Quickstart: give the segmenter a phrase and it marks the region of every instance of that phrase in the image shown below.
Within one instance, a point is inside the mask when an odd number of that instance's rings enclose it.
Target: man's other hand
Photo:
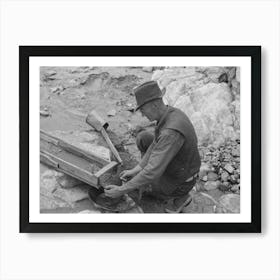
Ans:
[[[117,198],[123,195],[124,194],[125,194],[124,190],[123,190],[122,186],[112,185],[106,185],[108,186],[104,186],[104,192],[107,197],[116,198]]]

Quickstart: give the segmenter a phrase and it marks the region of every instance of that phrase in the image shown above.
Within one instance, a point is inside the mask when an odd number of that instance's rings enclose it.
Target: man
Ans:
[[[180,110],[164,104],[162,98],[162,93],[158,85],[154,80],[141,85],[134,90],[137,103],[137,108],[141,113],[151,121],[157,121],[157,124],[154,135],[147,131],[141,131],[136,138],[136,144],[142,155],[140,163],[134,168],[130,170],[126,170],[121,173],[121,179],[127,182],[121,186],[109,185],[105,187],[105,195],[112,198],[118,197],[137,189],[144,189],[148,186],[151,187],[153,195],[167,202],[166,208],[166,212],[180,212],[182,208],[191,202],[191,198],[189,192],[195,184],[201,163],[197,145],[197,137],[193,126],[187,116]]]

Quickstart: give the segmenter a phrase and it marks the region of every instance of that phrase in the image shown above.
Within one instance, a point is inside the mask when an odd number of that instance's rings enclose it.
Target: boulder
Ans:
[[[218,175],[214,172],[209,172],[207,176],[207,180],[210,181],[217,181],[218,179]]]
[[[234,126],[235,129],[240,130],[240,101],[236,99],[236,100],[231,103],[232,108],[233,110],[232,114],[233,118]]]
[[[158,70],[154,71],[152,76],[152,80],[156,80],[155,81],[159,80],[162,75],[164,74],[164,70]]]
[[[178,108],[184,112],[191,120],[195,128],[198,138],[198,143],[204,145],[212,144],[216,147],[229,140],[234,140],[240,138],[240,116],[240,96],[240,85],[238,79],[235,77],[239,75],[235,67],[171,67],[164,70],[159,70],[155,71],[152,79],[157,81],[159,85],[165,92],[163,98],[165,104]]]
[[[58,178],[64,175],[63,173],[59,172],[56,171],[52,169],[49,169],[47,170],[41,174],[40,179],[40,192],[43,193],[50,193],[54,192],[58,187],[59,189],[59,185],[57,181]]]
[[[236,79],[239,83],[240,81],[240,67],[236,67]]]
[[[229,182],[223,182],[223,183],[219,185],[219,190],[224,191],[222,192],[228,191],[231,187]]]
[[[235,79],[233,79],[231,83],[231,87],[233,96],[236,96],[234,97],[240,99],[240,83]]]
[[[40,110],[40,116],[46,117],[50,116],[50,112],[48,110],[44,109],[45,110]]]
[[[151,73],[153,71],[153,67],[144,67],[141,69],[145,72]]]
[[[200,73],[196,72],[195,67],[189,67],[185,68],[181,67],[172,67],[167,69],[166,69],[161,72],[156,71],[152,77],[152,80],[156,80],[158,83],[160,87],[164,88],[168,86],[172,81],[179,81],[179,80],[187,78],[192,77],[193,81],[198,79],[199,76],[201,79],[206,76]]]
[[[167,103],[168,105],[175,106],[175,107],[179,106],[183,99],[179,100],[179,97],[185,97],[191,95],[193,91],[194,90],[204,85],[203,79],[202,81],[203,76],[202,74],[196,73],[195,75],[191,76],[187,76],[183,78],[177,80],[173,80],[169,81],[171,79],[170,77],[166,78],[168,80],[163,80],[163,77],[159,82],[163,87],[167,87],[164,95],[164,99]]]
[[[183,111],[189,116],[190,116],[194,115],[195,111],[193,104],[192,104],[190,96],[180,96],[173,106]],[[169,104],[168,100],[167,103],[168,104]],[[166,98],[163,99],[166,100]]]
[[[227,74],[228,70],[224,67],[198,67],[197,66],[196,71],[204,74],[209,78],[211,82],[218,83],[220,83],[222,78],[222,77],[226,77],[226,80],[228,80]]]
[[[69,203],[66,202],[60,199],[54,197],[50,195],[45,195],[41,193],[40,196],[40,210],[48,210],[62,208],[73,208],[73,204]]]
[[[240,213],[240,195],[236,194],[226,194],[222,196],[221,196],[218,201],[228,212],[236,213]]]
[[[78,214],[98,214],[102,212],[98,210],[97,210],[84,210],[77,213]]]
[[[231,84],[232,80],[235,78],[236,74],[236,67],[225,67],[227,71],[228,83]]]
[[[190,118],[196,130],[198,137],[199,143],[208,143],[210,142],[217,146],[222,143],[229,139],[235,138],[235,132],[233,128],[233,120],[231,112],[229,107],[232,99],[230,90],[227,84],[223,83],[219,84],[212,83],[208,83],[208,84],[193,91],[191,98],[192,104],[196,114],[190,115],[186,110],[184,111]]]
[[[57,72],[53,70],[48,70],[50,71],[46,71],[45,74],[47,76],[51,76],[56,75]]]
[[[221,183],[218,181],[207,181],[204,186],[204,189],[208,191],[217,189],[217,187],[218,189]]]
[[[227,164],[224,166],[224,168],[228,173],[232,174],[234,172],[234,168],[231,166],[233,165]]]
[[[61,198],[56,198],[52,195],[56,190],[60,188],[59,183],[58,185],[57,179],[64,175],[63,174],[52,169],[49,169],[42,173],[40,177],[40,209],[48,209],[67,208],[72,207],[72,204],[60,199]]]
[[[240,186],[238,185],[234,185],[231,187],[231,191],[235,193],[240,191]]]
[[[227,182],[228,181],[230,177],[228,173],[229,172],[223,171],[225,172],[222,172],[221,176],[221,180],[225,182]]]
[[[199,178],[202,178],[207,175],[208,172],[212,171],[212,169],[210,165],[206,163],[202,163],[200,169],[199,174]]]
[[[65,189],[59,188],[53,192],[53,196],[69,203],[72,203],[80,201],[88,198],[88,191],[90,187],[91,186],[85,185],[80,185],[82,186],[73,187],[75,188]]]
[[[199,144],[206,144],[210,143],[212,138],[210,129],[205,122],[204,119],[205,116],[200,112],[195,112],[190,118],[194,126],[198,139]]]

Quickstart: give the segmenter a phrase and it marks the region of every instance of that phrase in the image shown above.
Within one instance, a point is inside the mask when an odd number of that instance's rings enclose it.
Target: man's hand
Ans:
[[[140,172],[143,169],[138,165],[136,166],[132,169],[128,170],[125,170],[120,173],[120,179],[125,182],[129,179],[130,179]]]
[[[112,198],[116,198],[121,196],[125,194],[125,192],[122,186],[112,185],[107,185],[109,186],[104,186],[104,191],[105,195]]]
[[[133,169],[131,170],[125,170],[120,173],[120,179],[125,182],[132,177],[133,177],[134,174]]]

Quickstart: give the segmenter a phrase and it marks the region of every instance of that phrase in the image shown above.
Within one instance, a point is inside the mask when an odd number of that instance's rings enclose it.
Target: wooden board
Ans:
[[[41,162],[75,178],[97,188],[100,187],[100,179],[106,172],[107,176],[114,171],[113,170],[119,163],[112,161],[108,161],[95,155],[87,153],[88,152],[79,148],[51,135],[44,131],[40,131],[40,160]]]

